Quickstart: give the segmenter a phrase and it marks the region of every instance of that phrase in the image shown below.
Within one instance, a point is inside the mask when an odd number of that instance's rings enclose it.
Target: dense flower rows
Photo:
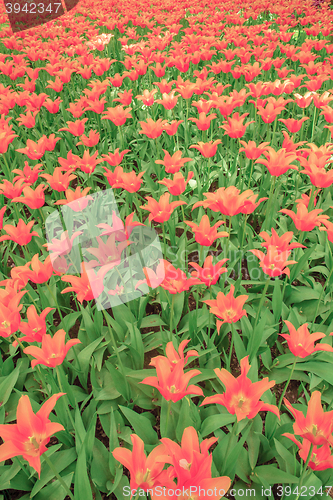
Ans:
[[[186,500],[252,497],[259,498],[321,498],[333,490],[333,344],[333,198],[333,87],[333,17],[328,0],[313,5],[306,1],[166,1],[81,1],[75,8],[50,23],[13,33],[3,4],[0,16],[0,498],[84,500],[148,496],[152,500]]]

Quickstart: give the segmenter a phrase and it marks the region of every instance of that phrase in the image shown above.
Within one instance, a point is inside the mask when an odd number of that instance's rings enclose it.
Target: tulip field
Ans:
[[[9,9],[15,8],[21,20],[29,16],[34,3],[5,4],[0,9],[0,500],[117,500],[146,498],[152,500],[243,500],[322,500],[333,496],[333,11],[328,0],[314,3],[308,0],[232,0],[153,1],[83,0],[64,14],[43,24],[14,30]]]

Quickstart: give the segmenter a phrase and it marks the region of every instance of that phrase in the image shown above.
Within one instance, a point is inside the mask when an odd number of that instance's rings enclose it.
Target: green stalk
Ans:
[[[307,459],[304,465],[301,477],[300,476],[299,488],[300,490],[296,498],[296,500],[298,500],[301,494],[301,490],[305,475],[307,471],[307,467],[311,458],[314,445],[311,443]]]
[[[271,280],[270,276],[266,281],[262,294],[260,300],[257,313],[253,329],[254,331],[256,327],[259,320],[261,310],[265,299],[267,290],[270,283],[270,278]]]
[[[169,400],[168,403],[167,414],[166,418],[165,431],[165,435],[167,438],[168,433],[169,417],[170,417],[171,407],[172,400]]]
[[[278,404],[278,409],[280,410],[282,403],[284,397],[292,377],[295,368],[296,362],[297,364],[298,357],[296,356],[293,363],[290,373],[289,377],[286,384],[285,385]]]

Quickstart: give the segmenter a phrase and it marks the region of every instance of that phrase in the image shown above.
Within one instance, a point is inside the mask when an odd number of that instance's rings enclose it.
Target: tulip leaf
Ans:
[[[75,498],[89,500],[93,500],[93,497],[89,478],[87,470],[86,454],[84,445],[83,447],[82,445],[79,453],[76,465],[74,487],[74,494]]]
[[[216,415],[212,415],[208,417],[202,422],[200,430],[200,434],[205,437],[219,429],[225,426],[235,422],[235,415],[225,414],[220,414]]]
[[[53,454],[51,459],[54,469],[59,473],[65,469],[76,460],[77,456],[74,448],[70,448],[70,449],[59,451]],[[45,461],[42,466],[41,475],[40,479],[35,483],[33,488],[30,494],[30,498],[32,498],[50,481],[54,478],[54,473],[50,469],[47,463]]]
[[[158,441],[158,437],[156,433],[152,427],[151,424],[147,418],[141,414],[139,414],[132,410],[126,407],[118,405],[120,409],[133,428],[135,432],[146,444],[155,445]]]
[[[8,375],[1,381],[0,386],[0,404],[1,406],[6,404],[16,383],[20,373],[20,365],[18,365],[12,372],[12,373]]]
[[[259,466],[254,469],[253,481],[258,482],[262,479],[269,484],[286,483],[286,484],[291,483],[299,483],[299,478],[289,473],[283,471],[279,469],[273,465],[262,465],[264,466]]]

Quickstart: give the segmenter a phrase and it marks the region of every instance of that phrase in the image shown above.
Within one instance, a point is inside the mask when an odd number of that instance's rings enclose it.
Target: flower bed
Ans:
[[[96,500],[149,497],[154,500],[241,498],[302,500],[323,498],[333,492],[333,388],[332,367],[333,303],[333,215],[331,162],[333,157],[332,16],[328,1],[315,8],[307,2],[153,2],[82,2],[54,21],[13,33],[3,6],[0,16],[0,273],[0,499]]]

